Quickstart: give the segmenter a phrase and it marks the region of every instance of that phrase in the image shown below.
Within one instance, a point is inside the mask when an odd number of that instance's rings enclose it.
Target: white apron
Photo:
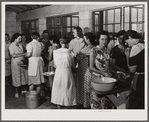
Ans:
[[[42,57],[30,57],[29,60],[28,73],[29,76],[36,76],[37,73],[38,61],[41,60],[43,61]]]

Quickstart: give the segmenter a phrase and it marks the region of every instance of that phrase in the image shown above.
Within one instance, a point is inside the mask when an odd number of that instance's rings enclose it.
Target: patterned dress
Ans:
[[[109,57],[109,53],[107,49],[106,48],[103,50],[102,50],[97,46],[98,47],[94,47],[91,51],[93,52],[95,59],[95,65],[98,70],[103,71],[103,72],[108,70],[109,68],[109,63],[108,65]],[[101,96],[91,91],[90,101],[90,105],[92,109],[103,109],[112,108],[113,104],[111,103],[109,99],[104,96]],[[98,77],[98,78],[102,77],[102,75],[94,72],[92,72],[92,78]]]
[[[89,69],[89,58],[90,50],[94,47],[91,45],[84,47],[77,56],[76,58],[77,58],[78,63],[77,78],[76,86],[77,96],[77,104],[79,104],[83,105],[84,108],[88,108],[90,105],[90,92],[89,92],[91,84],[90,82],[91,78],[91,73]]]
[[[26,85],[27,83],[27,81],[28,79],[26,70],[22,69],[24,68],[19,68],[21,67],[17,65],[19,64],[23,64],[23,61],[21,61],[25,58],[23,57],[19,57],[15,58],[12,58],[11,61],[11,66],[12,76],[13,86],[18,87],[22,85]],[[12,43],[11,43],[9,47],[10,55],[23,53],[23,49],[22,45],[19,44],[18,47],[14,42]]]

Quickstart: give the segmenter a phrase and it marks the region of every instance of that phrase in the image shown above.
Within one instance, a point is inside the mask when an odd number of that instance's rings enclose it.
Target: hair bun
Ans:
[[[67,44],[68,42],[68,40],[63,38],[59,39],[60,43],[63,44]]]

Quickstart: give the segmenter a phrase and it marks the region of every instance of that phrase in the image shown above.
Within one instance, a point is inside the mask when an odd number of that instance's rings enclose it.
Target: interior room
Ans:
[[[55,51],[54,49],[50,56],[50,45],[55,41],[51,41],[54,34],[56,36],[61,48],[65,48],[71,43],[75,36],[74,28],[81,28],[81,32],[83,40],[87,38],[86,34],[90,34],[95,35],[91,38],[98,36],[99,32],[108,32],[109,43],[119,38],[119,32],[122,30],[126,31],[124,35],[129,35],[129,30],[134,30],[140,37],[132,35],[135,37],[128,36],[125,40],[125,45],[127,40],[139,40],[144,41],[145,27],[145,4],[121,2],[113,3],[100,3],[82,4],[84,3],[76,4],[53,3],[49,4],[34,4],[22,3],[12,4],[7,3],[5,6],[5,43],[6,41],[6,35],[10,43],[20,44],[19,40],[13,39],[16,33],[21,36],[19,36],[23,41],[23,36],[25,36],[26,40],[25,48],[21,49],[25,51],[25,53],[20,53],[26,58],[22,61],[23,63],[16,66],[12,66],[16,61],[13,62],[13,59],[18,56],[14,51],[16,49],[13,45],[8,47],[7,48],[10,55],[9,59],[5,58],[5,62],[10,64],[9,68],[10,72],[7,76],[5,68],[5,109],[81,109],[144,109],[145,107],[141,108],[133,107],[135,106],[131,101],[133,93],[136,94],[138,90],[136,83],[140,75],[144,77],[144,72],[137,74],[135,70],[132,74],[130,68],[128,74],[117,71],[113,73],[98,76],[98,79],[90,78],[88,82],[91,86],[86,85],[84,81],[80,80],[82,87],[77,83],[78,76],[82,78],[84,76],[81,71],[82,69],[78,70],[81,65],[79,61],[84,59],[79,57],[77,63],[77,54],[74,59],[76,64],[74,69],[68,71],[70,78],[73,82],[67,84],[67,88],[70,84],[72,85],[71,90],[69,88],[66,94],[60,90],[63,85],[59,88],[56,84],[56,77],[61,76],[61,69],[55,68],[59,66],[56,61],[63,62],[62,58],[66,56],[58,55],[63,57],[61,58],[56,58],[56,52],[60,51],[59,48]],[[44,62],[42,72],[36,81],[39,80],[40,84],[32,83],[31,77],[29,73],[30,69],[34,69],[35,62],[30,63],[30,56],[35,57],[31,53],[33,47],[29,49],[29,44],[37,37],[40,43],[42,43],[41,39],[45,36],[44,33],[48,33],[48,40],[43,47],[48,49],[46,53],[42,53],[45,57],[45,59],[41,56]],[[89,62],[88,69],[93,71],[91,57],[92,55],[90,50],[86,57]],[[103,103],[109,105],[99,105],[93,95],[95,94],[104,101]],[[107,79],[107,85],[96,83],[101,79]],[[50,64],[50,58],[52,54],[54,64]],[[133,46],[130,47],[129,62],[131,59],[131,50]],[[48,68],[54,66],[54,71]],[[67,101],[69,94],[72,101],[68,100]],[[83,42],[82,43],[74,48],[79,48]],[[39,51],[40,50],[36,45],[35,49]],[[85,87],[90,91],[86,93]],[[93,40],[98,44],[98,39]],[[116,85],[120,83],[120,88]],[[36,90],[40,89],[40,92],[36,92]],[[5,46],[5,55],[6,53],[6,44]],[[139,67],[140,61],[138,65],[134,65]],[[19,73],[15,72],[19,69]],[[110,51],[108,56],[111,56]],[[146,89],[142,85],[143,89],[144,90]],[[56,104],[59,100],[61,102]],[[107,60],[111,62],[111,59]],[[63,74],[66,71],[62,71]],[[109,75],[111,79],[108,79]],[[126,81],[129,81],[127,85]],[[82,95],[83,93],[83,97],[79,97]],[[106,47],[108,48],[108,43]],[[145,82],[144,78],[143,82]],[[57,96],[57,98],[53,97]]]

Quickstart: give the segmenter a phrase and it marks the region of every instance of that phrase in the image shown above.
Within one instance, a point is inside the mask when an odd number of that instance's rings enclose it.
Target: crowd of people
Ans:
[[[57,105],[58,108],[67,107],[80,106],[87,109],[91,108],[95,109],[112,108],[113,104],[104,96],[94,95],[92,96],[90,92],[91,84],[92,79],[98,77],[98,78],[105,77],[118,77],[127,80],[121,85],[125,87],[129,87],[133,84],[126,79],[131,77],[133,82],[134,76],[138,76],[137,78],[136,91],[132,91],[130,102],[134,108],[144,108],[144,52],[145,47],[143,38],[140,34],[133,30],[129,30],[127,31],[123,30],[119,31],[115,37],[111,39],[107,31],[101,31],[95,35],[91,32],[83,33],[81,27],[78,26],[73,28],[73,33],[74,39],[70,40],[66,37],[58,39],[56,35],[49,36],[48,30],[44,30],[41,38],[38,32],[33,32],[31,36],[32,40],[31,42],[27,43],[27,38],[25,34],[15,33],[12,37],[10,42],[9,34],[5,34],[5,75],[6,85],[10,83],[11,76],[12,78],[12,84],[15,88],[15,97],[18,98],[19,96],[19,87],[23,95],[28,89],[30,91],[35,90],[39,93],[41,97],[46,95],[51,97],[51,102]],[[22,64],[26,61],[28,65],[27,71],[22,68],[17,64]],[[52,72],[55,74],[48,77],[43,75],[44,72]],[[27,90],[25,86],[30,86]],[[42,91],[46,92],[43,95]]]

